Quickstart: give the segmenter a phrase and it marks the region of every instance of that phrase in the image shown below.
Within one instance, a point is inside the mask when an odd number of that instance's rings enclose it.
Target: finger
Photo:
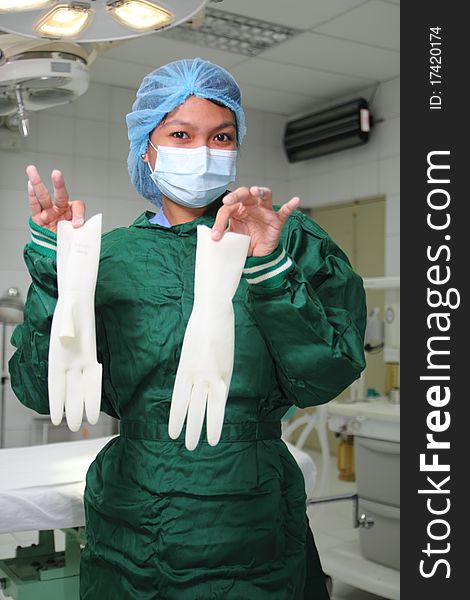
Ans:
[[[71,208],[72,216],[72,224],[75,228],[79,227],[83,225],[85,221],[85,205],[83,201],[77,200],[78,201],[73,201],[69,203]]]
[[[207,410],[207,437],[208,443],[212,446],[217,445],[220,439],[224,420],[225,407],[228,393],[227,385],[223,381],[219,381],[211,386],[208,393]]]
[[[254,196],[250,193],[250,189],[246,187],[240,187],[226,195],[223,200],[224,205],[229,206],[241,203],[245,205],[258,205],[258,196]]]
[[[300,200],[298,197],[294,197],[284,204],[277,213],[282,223],[284,223],[291,214],[296,210],[297,210],[300,205]]]
[[[88,422],[91,424],[97,424],[100,415],[101,395],[102,373],[102,366],[98,363],[97,363],[88,367],[83,370],[83,376],[85,384],[85,410]]]
[[[228,226],[231,216],[238,211],[238,204],[233,206],[223,206],[218,210],[212,230],[211,235],[211,239],[217,241],[221,239]]]
[[[186,429],[185,443],[187,450],[192,451],[197,447],[200,437],[203,425],[206,408],[209,386],[207,382],[204,381],[195,383],[191,391],[191,400],[189,405]]]
[[[37,201],[40,205],[42,209],[46,209],[52,207],[52,201],[49,192],[43,183],[37,169],[35,165],[29,165],[26,169],[26,173],[31,184]]]
[[[80,369],[72,369],[66,372],[66,386],[65,407],[66,419],[69,429],[74,432],[78,431],[80,428],[82,423],[85,393],[84,384],[84,380]]]
[[[180,435],[182,430],[188,409],[192,384],[190,378],[186,376],[182,376],[178,370],[176,377],[171,401],[168,430],[169,437],[176,440]]]
[[[54,205],[62,212],[67,208],[69,200],[69,196],[64,181],[61,171],[54,169],[51,174],[51,180],[53,185],[54,191]]]
[[[37,199],[32,183],[28,180],[27,186],[28,196],[28,200],[32,216],[41,213],[42,208]]]
[[[270,188],[258,186],[251,186],[250,189],[250,194],[258,198],[260,203],[265,207],[272,208],[272,191]]]

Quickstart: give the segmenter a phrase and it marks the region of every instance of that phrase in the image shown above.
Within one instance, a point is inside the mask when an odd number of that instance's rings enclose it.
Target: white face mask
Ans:
[[[195,148],[181,148],[161,146],[156,147],[149,141],[152,146],[157,152],[157,158],[154,171],[149,164],[152,179],[163,194],[178,204],[192,208],[207,206],[224,192],[228,183],[235,180],[237,151],[231,150],[212,149],[206,146]]]

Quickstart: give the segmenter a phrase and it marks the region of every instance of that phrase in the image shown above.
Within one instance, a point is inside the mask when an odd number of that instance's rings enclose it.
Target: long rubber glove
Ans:
[[[91,218],[80,229],[75,229],[69,221],[59,221],[57,233],[57,265],[58,299],[53,317],[50,337],[48,381],[49,401],[51,420],[54,425],[60,425],[65,410],[67,424],[72,431],[77,431],[81,426],[84,406],[88,422],[94,425],[98,420],[100,411],[101,393],[102,366],[97,362],[94,305],[94,299],[100,252],[102,215],[98,214]]]
[[[178,439],[186,419],[186,430],[185,443],[188,450],[194,450],[199,441],[206,413],[207,442],[214,447],[219,442],[224,419],[225,407],[232,375],[234,354],[234,315],[232,299],[238,286],[247,254],[250,240],[249,236],[227,232],[220,241],[212,241],[211,229],[205,226],[198,226],[195,272],[194,303],[192,312],[186,329],[172,397],[169,421],[169,434],[172,439]]]

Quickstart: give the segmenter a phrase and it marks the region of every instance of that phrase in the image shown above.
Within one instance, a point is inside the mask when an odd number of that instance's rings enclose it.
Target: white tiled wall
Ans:
[[[86,94],[70,104],[31,114],[30,119],[31,135],[23,141],[0,128],[0,204],[2,215],[0,226],[0,295],[12,286],[17,287],[25,299],[30,279],[23,264],[22,249],[28,239],[27,222],[28,214],[25,166],[36,163],[47,185],[50,181],[50,172],[55,168],[62,169],[71,197],[86,201],[88,216],[102,211],[104,230],[128,224],[144,210],[152,208],[150,204],[136,194],[129,181],[126,164],[128,143],[124,118],[136,96],[133,90],[93,83]],[[248,134],[240,152],[236,185],[269,185],[272,189],[275,203],[281,203],[293,195],[300,195],[303,206],[314,206],[382,194],[387,198],[386,274],[398,274],[399,201],[399,79],[380,85],[374,96],[373,115],[384,119],[373,132],[372,140],[366,146],[301,163],[289,165],[282,148],[282,138],[286,117],[254,110],[246,110]],[[30,443],[33,412],[21,406],[9,390],[7,396],[7,442],[9,446]]]

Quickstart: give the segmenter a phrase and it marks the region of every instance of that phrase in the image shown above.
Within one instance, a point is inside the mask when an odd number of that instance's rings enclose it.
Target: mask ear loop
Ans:
[[[158,155],[158,151],[157,149],[150,139],[151,138],[149,138],[148,142],[150,145]],[[151,172],[153,172],[149,159],[148,161],[147,159],[147,163]],[[141,156],[142,160],[144,160],[147,153],[142,153]]]
[[[146,162],[151,173],[153,172],[153,170],[152,168],[149,160],[145,161],[145,156],[146,158],[147,153],[142,153],[141,155],[141,159]],[[157,154],[158,152],[158,150],[157,149],[151,141],[149,138],[148,142],[152,147],[155,151]]]

